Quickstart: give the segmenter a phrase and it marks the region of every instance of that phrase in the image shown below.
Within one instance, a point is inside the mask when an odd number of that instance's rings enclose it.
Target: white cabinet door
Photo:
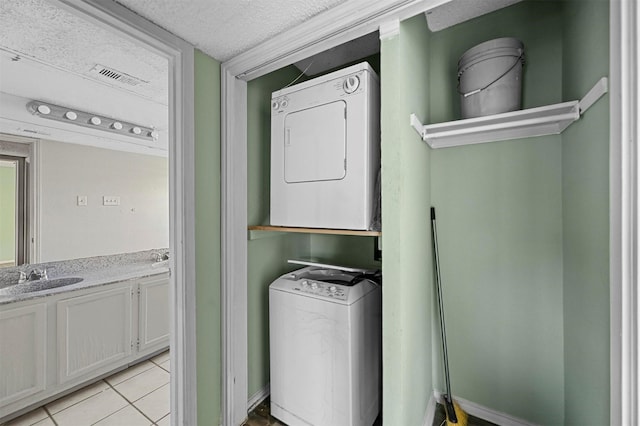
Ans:
[[[0,317],[0,407],[34,394],[45,389],[46,335],[46,312],[47,306],[44,302],[33,305],[10,309],[6,309],[7,305],[1,306]]]
[[[170,329],[170,305],[169,301],[170,297],[169,278],[165,276],[160,278],[155,278],[145,281],[141,281],[139,285],[139,344],[138,349],[141,353],[148,349],[169,345]]]
[[[127,357],[132,353],[132,288],[131,285],[101,292],[62,300],[57,303],[57,322],[59,366],[59,379],[61,383],[69,381],[87,374],[96,375],[111,369],[117,361]]]

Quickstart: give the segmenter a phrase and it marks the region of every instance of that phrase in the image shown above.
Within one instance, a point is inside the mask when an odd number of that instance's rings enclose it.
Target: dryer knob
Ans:
[[[330,285],[329,290],[332,293],[336,293],[337,291],[337,287],[335,286],[331,286]]]
[[[360,79],[357,75],[354,75],[347,77],[343,85],[344,91],[349,94],[355,92],[358,88],[360,83]]]
[[[279,102],[274,100],[273,102],[272,100],[272,109],[276,110],[278,109],[280,105],[279,106]]]

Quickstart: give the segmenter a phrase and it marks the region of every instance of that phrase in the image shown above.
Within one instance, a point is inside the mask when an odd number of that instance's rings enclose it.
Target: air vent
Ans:
[[[93,76],[102,81],[117,82],[124,85],[133,86],[137,86],[141,84],[145,84],[149,83],[149,82],[120,71],[98,64],[90,70],[89,74]]]

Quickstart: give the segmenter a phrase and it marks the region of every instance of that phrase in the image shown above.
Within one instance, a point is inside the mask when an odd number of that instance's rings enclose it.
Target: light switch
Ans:
[[[103,206],[116,206],[120,205],[120,197],[118,196],[103,196]]]
[[[88,204],[88,197],[86,196],[82,196],[78,195],[77,198],[77,206],[87,206]]]

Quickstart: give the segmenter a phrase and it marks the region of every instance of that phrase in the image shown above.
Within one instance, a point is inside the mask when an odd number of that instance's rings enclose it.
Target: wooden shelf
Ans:
[[[272,226],[264,225],[255,225],[247,227],[249,231],[260,231],[286,233],[297,233],[320,234],[338,235],[359,236],[381,236],[381,231],[375,231],[348,230],[338,229],[311,228],[291,227]]]
[[[423,125],[419,118],[413,113],[410,117],[410,123],[428,145],[433,149],[490,142],[556,134],[559,134],[575,121],[593,104],[608,91],[608,79],[604,76],[581,100],[493,115],[428,125]]]

